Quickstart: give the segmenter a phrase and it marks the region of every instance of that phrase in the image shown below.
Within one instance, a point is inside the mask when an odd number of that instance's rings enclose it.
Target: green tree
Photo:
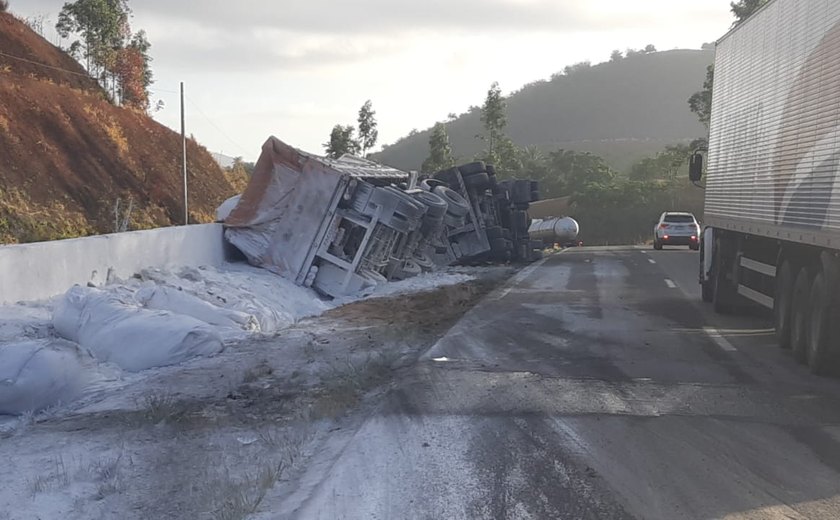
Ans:
[[[683,144],[667,146],[664,151],[658,153],[654,156],[644,158],[632,165],[629,175],[629,179],[642,181],[655,180],[671,182],[682,178],[680,174],[685,166],[693,148]]]
[[[554,183],[559,183],[565,193],[554,193],[553,196],[559,196],[563,194],[573,194],[581,192],[590,184],[606,184],[610,182],[616,177],[616,173],[607,165],[601,157],[590,153],[565,150],[560,149],[549,154],[549,169],[557,179]]]
[[[368,151],[373,148],[378,140],[378,124],[375,118],[376,113],[373,109],[371,100],[367,100],[361,108],[358,115],[359,142],[361,150],[363,156],[366,156]]]
[[[115,52],[125,46],[125,42],[130,36],[129,18],[130,10],[126,0],[75,0],[77,1],[65,3],[59,14],[56,30],[63,38],[68,38],[72,35],[79,35],[82,39],[73,41],[70,46],[70,52],[84,59],[88,71],[98,78],[109,71],[116,59]]]
[[[610,61],[612,62],[616,62],[620,61],[623,57],[623,53],[619,50],[615,50],[611,52]]]
[[[644,48],[644,52],[647,53],[653,53],[657,52],[657,51],[656,47],[652,44],[649,44]]]
[[[737,2],[730,2],[731,11],[736,18],[734,25],[738,25],[746,20],[759,9],[765,5],[768,0],[740,0]]]
[[[360,143],[354,138],[355,128],[351,125],[344,126],[340,125],[335,125],[332,130],[330,136],[329,141],[323,145],[326,151],[327,156],[334,159],[338,159],[345,154],[357,155],[361,149]]]
[[[692,112],[697,116],[699,121],[709,129],[712,105],[712,96],[714,80],[714,65],[708,65],[706,78],[703,84],[703,90],[697,92],[689,98],[688,103]]]
[[[506,136],[505,129],[507,125],[506,104],[498,82],[494,82],[488,91],[485,101],[480,110],[481,114],[480,118],[484,128],[484,133],[476,136],[488,145],[476,158],[494,165],[500,173],[516,175],[521,167],[519,159],[519,151],[515,144]]]
[[[144,30],[132,35],[129,21],[131,11],[126,0],[78,0],[64,4],[55,27],[63,38],[74,36],[81,38],[71,42],[69,52],[85,64],[86,68],[110,94],[114,100],[119,99],[128,106],[145,110],[149,108],[149,88],[153,81],[149,51],[151,46]]]
[[[478,136],[482,140],[488,144],[484,154],[489,158],[495,158],[497,143],[504,137],[504,130],[507,124],[506,112],[506,103],[501,93],[501,89],[498,82],[493,82],[488,92],[484,103],[481,108],[481,114],[480,119],[484,127],[484,133]]]
[[[433,128],[429,140],[429,146],[430,152],[428,158],[423,162],[422,167],[423,172],[432,174],[455,165],[455,161],[450,144],[448,134],[444,123],[438,121]]]

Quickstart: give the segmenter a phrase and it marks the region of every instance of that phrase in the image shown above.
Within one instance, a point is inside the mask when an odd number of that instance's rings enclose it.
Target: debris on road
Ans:
[[[224,221],[226,239],[246,256],[251,264],[268,269],[304,287],[310,287],[334,299],[353,295],[387,281],[407,279],[443,266],[479,262],[534,261],[540,257],[542,245],[529,239],[528,205],[539,198],[537,182],[524,180],[497,181],[494,167],[479,161],[439,172],[426,179],[363,159],[347,155],[335,160],[308,154],[271,137],[264,145],[249,186],[237,201],[227,201],[217,214]]]

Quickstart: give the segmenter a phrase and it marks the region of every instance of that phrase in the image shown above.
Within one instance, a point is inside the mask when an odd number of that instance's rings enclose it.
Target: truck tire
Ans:
[[[807,329],[809,313],[810,291],[812,285],[812,281],[809,268],[803,267],[799,272],[796,278],[793,286],[792,301],[790,343],[793,355],[797,362],[802,363],[807,362]]]
[[[419,186],[422,190],[430,192],[437,186],[444,186],[447,184],[442,181],[435,179],[428,178],[430,179],[425,179],[420,182]]]
[[[522,210],[515,210],[512,215],[512,228],[517,231],[521,233],[527,233],[529,228],[528,219],[528,215],[526,211]]]
[[[787,260],[783,260],[777,272],[774,299],[774,321],[775,333],[778,346],[783,349],[790,349],[791,345],[791,313],[793,292],[794,278],[791,263]]]
[[[401,269],[395,274],[394,278],[398,280],[402,280],[417,276],[422,273],[422,269],[420,265],[413,260],[410,259],[405,261],[405,262]]]
[[[492,164],[485,164],[485,170],[490,176],[494,176],[498,173],[497,172],[494,165]]]
[[[444,216],[443,224],[449,228],[453,229],[457,229],[462,227],[466,225],[466,220],[464,216],[455,216],[449,213]]]
[[[448,169],[440,171],[434,175],[434,179],[444,182],[449,188],[456,189],[460,189],[461,184],[460,177],[460,172],[457,167],[453,167]]]
[[[514,180],[510,191],[511,193],[511,199],[514,204],[527,204],[531,202],[531,182],[527,180]]]
[[[444,199],[448,205],[447,213],[457,217],[463,217],[469,213],[469,203],[459,194],[453,190],[444,186],[438,186],[433,189],[433,193],[434,193]]]
[[[480,161],[477,161],[460,166],[458,169],[464,178],[474,175],[481,173],[487,173],[487,167],[485,163]]]
[[[426,214],[427,210],[426,205],[414,199],[412,196],[405,192],[391,186],[388,186],[381,189],[387,192],[400,201],[400,203],[397,207],[397,211],[403,214],[411,220],[416,220],[420,219]]]
[[[806,358],[809,369],[813,374],[822,375],[828,375],[837,371],[836,363],[837,359],[836,354],[837,327],[834,323],[835,309],[832,305],[831,291],[824,273],[820,272],[815,277],[811,286],[806,338],[807,347]]]
[[[710,304],[713,300],[713,288],[711,280],[707,280],[701,283],[701,291],[702,301]]]
[[[414,253],[412,258],[415,263],[425,272],[429,272],[434,270],[435,266],[433,261],[429,255],[424,252],[418,251]]]
[[[486,172],[480,172],[464,177],[464,183],[467,188],[477,190],[484,190],[490,188],[490,178]]]
[[[448,206],[447,202],[438,195],[427,191],[418,191],[411,194],[414,199],[428,207],[426,215],[433,218],[441,218],[447,212]]]
[[[712,303],[715,312],[721,314],[730,314],[734,312],[735,308],[735,301],[737,294],[735,287],[727,280],[724,274],[729,266],[724,260],[725,256],[722,250],[723,245],[720,241],[715,249],[715,254],[712,271],[713,294]]]

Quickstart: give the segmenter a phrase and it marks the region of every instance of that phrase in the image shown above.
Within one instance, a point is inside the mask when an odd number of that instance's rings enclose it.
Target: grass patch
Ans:
[[[218,492],[213,495],[217,498],[217,503],[212,513],[212,519],[217,520],[242,520],[255,513],[269,491],[284,474],[289,465],[285,459],[278,462],[265,464],[252,474],[239,481],[220,482]]]
[[[63,457],[59,455],[58,457],[53,457],[48,464],[48,471],[45,473],[27,481],[30,492],[33,496],[42,493],[61,490],[69,486],[70,482],[69,474],[65,463]]]
[[[172,393],[155,391],[144,396],[140,406],[142,419],[145,424],[178,423],[183,422],[192,412],[192,408],[187,402],[178,400]]]

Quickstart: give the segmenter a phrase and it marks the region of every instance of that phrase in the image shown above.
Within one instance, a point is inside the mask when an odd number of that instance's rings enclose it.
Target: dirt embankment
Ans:
[[[177,133],[153,120],[146,114],[115,106],[108,101],[106,94],[73,58],[48,42],[10,14],[0,12],[0,243],[46,240],[114,231],[117,200],[123,210],[132,205],[130,229],[138,229],[169,225],[182,222],[181,140]],[[204,147],[191,140],[187,145],[191,218],[195,223],[210,221],[216,205],[235,193],[231,183]]]

